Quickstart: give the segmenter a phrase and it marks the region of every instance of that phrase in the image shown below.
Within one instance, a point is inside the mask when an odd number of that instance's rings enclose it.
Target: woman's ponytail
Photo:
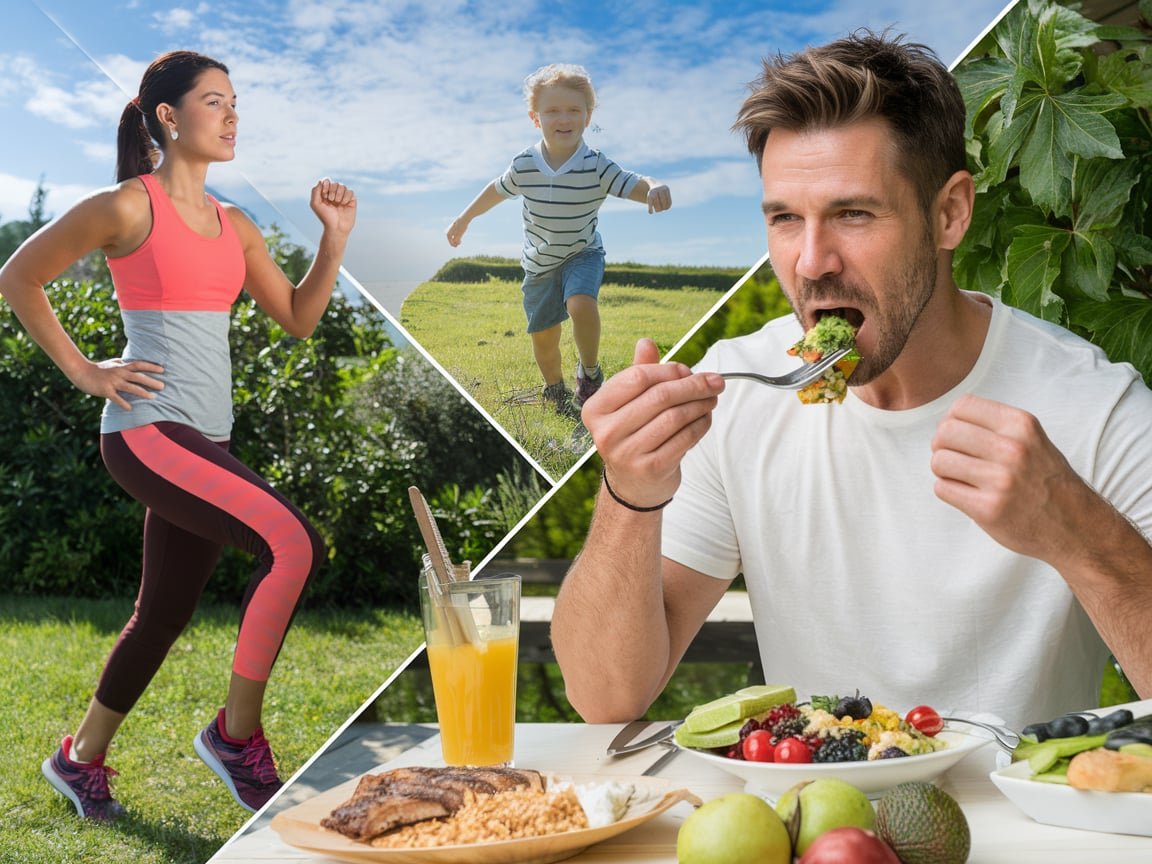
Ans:
[[[165,103],[178,108],[184,96],[194,87],[199,76],[205,69],[217,69],[228,75],[228,68],[222,63],[204,55],[189,51],[173,51],[160,56],[149,65],[142,78],[138,96],[129,102],[122,114],[118,128],[116,173],[118,182],[152,172],[157,158],[167,145],[166,132],[156,114],[158,106]]]
[[[155,146],[145,124],[144,116],[137,100],[133,99],[125,108],[120,119],[117,136],[117,148],[116,181],[120,182],[144,174],[151,173],[154,167],[152,157]]]

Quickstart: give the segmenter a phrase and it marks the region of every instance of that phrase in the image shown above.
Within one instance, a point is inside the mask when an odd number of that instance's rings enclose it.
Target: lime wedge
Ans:
[[[795,701],[797,695],[792,687],[777,685],[754,685],[696,707],[688,716],[680,729],[692,733],[701,733],[719,729],[767,711],[775,706]],[[690,746],[724,746],[720,745],[685,745]]]
[[[745,721],[740,719],[716,729],[701,732],[691,732],[684,723],[677,728],[674,734],[674,738],[677,744],[683,747],[701,749],[709,749],[733,745],[739,741],[739,733]]]

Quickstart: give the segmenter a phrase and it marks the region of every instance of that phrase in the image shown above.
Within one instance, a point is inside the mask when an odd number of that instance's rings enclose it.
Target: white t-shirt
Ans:
[[[1079,474],[1152,537],[1152,395],[1130,364],[1111,364],[1098,348],[1064,330],[995,301],[986,344],[973,370],[954,390],[924,406],[904,411],[876,410],[851,394],[840,405],[803,405],[794,393],[730,379],[715,411],[711,430],[684,460],[682,485],[664,515],[663,552],[667,557],[718,579],[745,575],[767,680],[795,686],[800,695],[861,693],[899,710],[926,702],[944,712],[991,712],[1018,726],[1094,705],[1108,650],[1055,568],[1004,549],[961,512],[935,497],[929,442],[949,405],[961,394],[973,393],[1030,411]],[[799,324],[791,316],[770,322],[756,334],[716,344],[698,369],[779,373],[796,365],[785,349],[802,335]]]

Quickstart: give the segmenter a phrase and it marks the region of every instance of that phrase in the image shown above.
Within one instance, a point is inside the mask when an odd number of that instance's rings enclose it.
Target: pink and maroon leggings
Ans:
[[[101,455],[111,475],[127,492],[147,507],[144,530],[142,581],[134,612],[108,658],[95,695],[99,702],[113,711],[127,713],[144,691],[189,620],[224,546],[233,546],[253,554],[258,564],[243,597],[232,672],[255,681],[267,680],[303,592],[324,557],[323,541],[307,520],[287,499],[228,452],[227,443],[213,442],[191,427],[172,422],[160,422],[101,436]]]

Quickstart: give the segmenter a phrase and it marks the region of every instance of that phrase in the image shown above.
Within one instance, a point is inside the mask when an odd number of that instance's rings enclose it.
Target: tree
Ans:
[[[2,265],[23,242],[52,218],[45,210],[45,204],[48,192],[44,185],[44,178],[42,175],[30,201],[27,219],[0,224],[0,265]]]

